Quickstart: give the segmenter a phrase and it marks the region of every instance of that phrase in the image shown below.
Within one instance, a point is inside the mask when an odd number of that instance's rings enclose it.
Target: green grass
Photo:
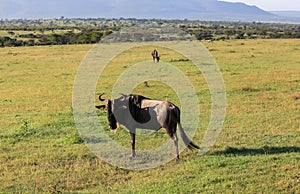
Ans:
[[[144,171],[128,171],[107,164],[92,154],[83,143],[76,129],[72,115],[72,89],[77,67],[92,45],[36,47],[0,48],[0,90],[0,193],[67,193],[71,192],[88,193],[299,193],[300,171],[300,102],[298,97],[300,92],[300,61],[298,55],[300,48],[300,40],[233,40],[231,41],[219,41],[212,43],[204,43],[215,58],[223,74],[227,93],[227,114],[223,129],[213,149],[207,155],[199,157],[195,152],[186,150],[182,153],[180,162],[171,162],[155,169]],[[186,60],[176,53],[160,47],[164,59],[188,74],[191,81],[195,83],[201,105],[201,115],[203,119],[193,140],[199,144],[207,126],[209,111],[209,94],[204,80]],[[116,77],[125,67],[149,57],[149,47],[143,47],[122,53],[131,57],[119,57],[113,60],[105,73],[114,75],[98,81],[97,91],[109,92]],[[172,90],[157,82],[149,82],[150,87],[140,84],[134,91],[155,98],[167,99],[179,103]],[[143,149],[153,146],[150,141],[168,141],[167,135],[162,131],[150,136],[137,136],[137,147]],[[116,134],[109,132],[110,136],[125,146],[129,146],[129,136],[123,128]],[[157,88],[163,88],[162,92],[155,92]],[[139,56],[131,54],[135,52],[140,52]]]

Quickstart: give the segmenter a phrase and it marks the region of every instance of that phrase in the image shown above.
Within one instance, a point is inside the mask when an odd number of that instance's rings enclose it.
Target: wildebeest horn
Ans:
[[[125,100],[126,96],[125,94],[121,93],[119,94],[122,96],[122,100]]]
[[[101,101],[105,101],[105,99],[102,99],[102,96],[105,94],[103,93],[101,94],[99,94],[99,100]]]

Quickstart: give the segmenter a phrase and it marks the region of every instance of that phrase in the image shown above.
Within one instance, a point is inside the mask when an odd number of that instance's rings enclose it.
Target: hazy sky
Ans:
[[[222,1],[235,2],[243,2],[250,5],[255,5],[258,7],[267,11],[271,11],[286,10],[291,11],[293,10],[300,11],[300,0],[224,0]]]

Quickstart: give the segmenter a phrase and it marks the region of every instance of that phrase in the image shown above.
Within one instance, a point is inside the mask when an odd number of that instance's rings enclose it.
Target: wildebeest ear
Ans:
[[[100,105],[102,106],[94,106],[98,109],[105,109],[105,105]]]

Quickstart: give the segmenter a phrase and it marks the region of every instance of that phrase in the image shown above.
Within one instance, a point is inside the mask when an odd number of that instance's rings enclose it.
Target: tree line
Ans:
[[[9,31],[10,36],[0,36],[0,46],[2,47],[9,46],[7,47],[20,46],[26,46],[49,45],[56,45],[79,44],[93,44],[98,42],[104,37],[108,35],[113,32],[111,30],[107,30],[103,31],[92,29],[85,29],[79,32],[75,32],[71,30],[64,33],[54,33],[56,32],[44,34],[45,33],[35,33],[31,32],[27,34],[24,34],[16,35],[16,32],[12,31]]]
[[[183,30],[195,36],[199,40],[216,40],[239,39],[254,39],[258,38],[267,39],[281,39],[285,38],[287,39],[300,38],[300,26],[295,24],[278,24],[260,23],[252,22],[254,23],[229,22],[225,23],[217,22],[213,24],[209,23],[205,25],[186,25],[180,26]]]
[[[197,29],[191,29],[185,30],[188,32],[193,35],[199,40],[218,40],[239,39],[255,39],[259,38],[266,39],[283,39],[300,38],[300,31],[284,30],[271,30],[267,29],[257,30],[248,30],[230,29],[216,30],[208,29],[204,30],[195,28]]]
[[[93,44],[98,42],[106,36],[123,28],[134,26],[146,26],[149,24],[163,25],[168,24],[175,26],[194,36],[199,40],[216,40],[239,39],[272,38],[272,39],[283,38],[300,38],[300,29],[299,25],[295,24],[265,23],[254,22],[250,23],[242,22],[227,22],[205,21],[173,20],[160,20],[154,19],[150,20],[130,19],[126,19],[122,18],[118,19],[65,19],[48,20],[0,20],[0,32],[2,32],[0,36],[0,47],[47,45],[85,44]],[[8,35],[3,35],[3,31]]]

